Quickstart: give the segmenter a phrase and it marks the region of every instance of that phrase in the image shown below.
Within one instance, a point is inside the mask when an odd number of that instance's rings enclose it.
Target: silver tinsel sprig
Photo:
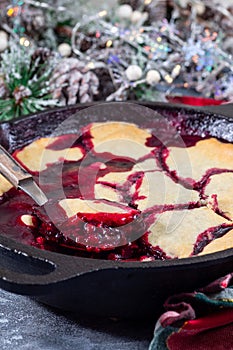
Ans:
[[[143,87],[147,86],[148,91],[165,91],[165,94],[170,93],[178,88],[186,89],[193,89],[207,97],[224,98],[231,99],[230,95],[226,97],[226,91],[232,91],[225,88],[224,82],[233,71],[232,58],[231,53],[224,48],[225,36],[221,26],[222,22],[215,23],[214,30],[212,24],[208,26],[209,21],[205,19],[207,11],[217,9],[216,18],[221,16],[230,21],[232,16],[228,6],[219,10],[219,4],[211,4],[207,1],[203,2],[196,0],[184,1],[178,0],[173,3],[173,9],[170,20],[165,18],[150,25],[145,26],[142,21],[139,27],[132,18],[134,10],[127,4],[122,5],[109,14],[105,11],[101,11],[95,16],[87,17],[73,28],[72,43],[73,52],[84,62],[94,68],[101,63],[109,70],[116,91],[107,96],[107,100],[125,100],[132,90],[136,92]],[[138,14],[138,21],[142,20],[143,12],[141,12],[141,18]],[[153,96],[153,93],[148,93],[147,96]],[[142,11],[146,10],[143,6]]]

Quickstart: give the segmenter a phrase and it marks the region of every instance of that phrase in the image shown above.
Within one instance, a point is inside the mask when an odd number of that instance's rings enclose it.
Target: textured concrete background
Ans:
[[[107,319],[78,319],[66,314],[57,311],[40,304],[26,297],[16,295],[0,290],[0,346],[1,350],[114,350],[147,350],[153,335],[154,322],[140,322],[140,320],[136,320],[132,323],[127,321],[115,321]]]

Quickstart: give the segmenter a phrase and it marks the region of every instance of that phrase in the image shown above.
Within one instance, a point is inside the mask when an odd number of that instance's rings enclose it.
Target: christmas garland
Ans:
[[[1,56],[0,67],[0,119],[5,120],[54,106],[88,102],[95,100],[120,101],[130,99],[160,101],[165,101],[171,94],[194,95],[221,100],[231,100],[233,95],[233,67],[232,63],[233,43],[232,29],[233,25],[233,0],[221,2],[216,0],[212,1],[186,0],[152,0],[110,1],[109,7],[91,9],[92,2],[79,2],[79,11],[74,9],[74,4],[69,0],[60,0],[54,1],[15,0],[1,2],[0,47]]]

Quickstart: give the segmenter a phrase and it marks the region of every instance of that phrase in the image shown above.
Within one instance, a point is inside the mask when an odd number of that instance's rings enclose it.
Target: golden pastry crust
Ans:
[[[118,186],[121,186],[126,182],[130,175],[134,174],[134,172],[133,171],[129,171],[127,172],[113,172],[107,173],[107,174],[103,176],[98,178],[97,183],[99,183],[103,182],[106,184]]]
[[[8,182],[1,174],[0,176],[0,196],[1,196],[8,191],[13,187],[10,182]]]
[[[95,186],[94,192],[95,194],[95,199],[102,199],[118,203],[123,203],[123,200],[121,195],[120,192],[113,188],[112,187],[97,183]]]
[[[21,221],[25,226],[29,226],[33,227],[34,225],[34,217],[32,215],[24,214],[26,215],[22,215],[20,219],[21,219]]]
[[[90,128],[90,131],[95,152],[100,153],[107,152],[119,157],[128,157],[132,159],[136,160],[150,153],[152,148],[146,146],[147,139],[151,137],[151,134],[145,130],[141,129],[134,124],[121,122],[107,122],[105,123],[93,123]]]
[[[77,161],[83,159],[83,153],[79,147],[67,148],[59,150],[54,150],[46,148],[56,141],[58,137],[56,138],[41,138],[33,142],[24,148],[20,151],[16,153],[16,159],[20,161],[27,169],[33,172],[37,172],[45,170],[49,164],[55,163],[59,161],[67,160],[72,161]]]
[[[226,169],[233,169],[233,144],[228,143],[224,143],[216,139],[212,138],[199,141],[195,146],[191,147],[184,148],[172,147],[169,148],[169,155],[166,161],[170,171],[176,171],[178,177],[183,178],[191,178],[196,181],[198,181],[205,175],[206,171],[213,168]]]
[[[149,172],[144,175],[141,186],[139,190],[139,199],[134,202],[138,205],[138,209],[142,211],[155,206],[174,205],[187,204],[191,202],[199,202],[199,196],[198,192],[187,189],[181,185],[176,183],[169,177],[163,172],[156,171],[154,172]]]
[[[156,221],[149,227],[148,243],[155,247],[158,246],[169,256],[173,258],[184,258],[189,256],[192,254],[195,243],[199,235],[210,228],[219,226],[222,224],[227,223],[227,220],[216,214],[211,209],[204,207],[188,210],[177,210],[164,212],[158,216]]]
[[[161,170],[158,166],[155,159],[153,158],[149,158],[142,162],[138,162],[133,166],[132,170],[123,172],[111,172],[101,177],[99,177],[97,183],[99,183],[103,182],[106,184],[112,185],[121,186],[126,183],[131,175],[141,172],[145,173],[149,171],[152,171]]]
[[[216,239],[208,244],[201,253],[197,254],[199,255],[203,255],[212,253],[216,253],[216,252],[228,249],[233,248],[233,230],[232,230],[228,232],[228,233],[221,237]]]
[[[206,187],[205,189],[205,193],[208,197],[208,201],[211,206],[217,205],[221,212],[223,213],[232,220],[233,220],[233,199],[232,201],[233,195],[233,173],[221,173],[223,174],[218,174],[211,176],[209,182]]]
[[[145,160],[134,165],[133,169],[131,170],[134,172],[140,172],[140,171],[144,172],[161,170],[161,169],[158,165],[155,158],[149,158]]]
[[[59,202],[60,207],[64,210],[68,218],[72,217],[78,213],[92,214],[99,213],[124,213],[128,212],[127,207],[123,208],[115,205],[117,204],[115,203],[108,203],[103,201],[97,200],[83,200],[78,198],[72,199],[67,198],[60,201]]]

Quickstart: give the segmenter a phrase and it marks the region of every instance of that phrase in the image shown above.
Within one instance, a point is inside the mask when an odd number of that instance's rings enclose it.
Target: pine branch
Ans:
[[[38,58],[30,49],[16,46],[13,42],[10,44],[10,51],[2,53],[2,59],[0,67],[0,74],[2,77],[6,93],[0,101],[0,120],[10,120],[10,119],[38,111],[58,105],[58,101],[50,96],[51,91],[50,82],[52,73],[56,65],[56,60],[54,56],[50,55],[43,61],[40,56]]]

